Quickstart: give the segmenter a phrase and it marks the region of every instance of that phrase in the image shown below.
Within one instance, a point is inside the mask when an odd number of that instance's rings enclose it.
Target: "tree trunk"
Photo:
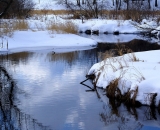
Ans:
[[[96,0],[93,0],[93,5],[97,4],[96,3]]]
[[[84,0],[82,0],[82,4],[85,4]]]
[[[149,8],[150,10],[151,8],[150,0],[148,0]]]
[[[155,0],[155,7],[158,7],[158,0]]]
[[[129,0],[126,0],[127,6],[127,10],[129,10]]]
[[[80,8],[80,5],[81,7],[80,0],[77,0],[77,4]]]

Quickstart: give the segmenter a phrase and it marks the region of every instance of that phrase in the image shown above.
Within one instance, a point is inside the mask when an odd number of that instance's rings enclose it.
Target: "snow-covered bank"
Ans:
[[[18,31],[14,33],[13,37],[6,39],[8,40],[3,40],[3,47],[0,51],[7,51],[11,52],[24,51],[39,50],[43,49],[47,49],[51,50],[60,48],[71,49],[75,48],[75,51],[77,48],[77,50],[81,48],[95,47],[97,44],[98,43],[93,40],[88,38],[84,38],[74,34],[50,34],[46,31],[39,31],[35,32],[31,31]],[[7,48],[7,41],[8,43],[8,51]]]
[[[114,33],[116,32],[128,34],[133,33],[131,34],[135,33],[139,33],[143,30],[139,30],[134,26],[132,25],[130,20],[95,20],[97,19],[89,21],[88,21],[84,23],[79,26],[79,32],[85,32],[87,30],[95,31],[99,31],[99,33],[106,33],[104,34],[110,33]]]
[[[135,22],[131,20],[104,20],[96,19],[92,19],[84,22],[85,23],[79,24],[79,29],[78,31],[82,33],[88,33],[105,34],[136,34],[143,33],[147,32],[147,30],[156,28],[157,26],[158,28],[158,23],[155,22],[157,21],[147,20],[145,19],[140,23]]]
[[[79,35],[84,37],[92,39],[98,42],[99,43],[118,43],[129,42],[135,39],[143,40],[153,43],[157,42],[157,39],[153,37],[150,38],[146,37],[142,36],[144,35],[134,34],[121,34],[117,35],[109,34],[105,35],[107,34],[93,35],[88,35],[84,33],[80,33]],[[160,44],[159,42],[158,44]]]
[[[138,87],[138,92],[136,95],[136,100],[143,104],[147,105],[151,105],[151,99],[153,95],[157,93],[155,104],[157,106],[159,105],[160,97],[160,86],[159,88],[160,80],[159,81],[160,77],[158,74],[160,73],[160,59],[156,57],[160,54],[160,50],[155,50],[157,51],[150,51],[126,54],[125,55],[113,58],[108,58],[105,60],[92,66],[88,73],[88,75],[94,74],[96,77],[94,81],[95,82],[97,87],[102,87],[105,89],[112,83],[116,81],[118,81],[117,86],[120,90],[122,95],[123,95],[127,92],[131,92],[130,98],[133,98],[136,92],[136,91]]]

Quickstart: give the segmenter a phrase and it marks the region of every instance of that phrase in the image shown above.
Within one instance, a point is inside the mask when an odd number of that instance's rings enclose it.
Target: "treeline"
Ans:
[[[158,0],[58,0],[58,4],[62,4],[66,6],[66,8],[68,8],[74,16],[76,18],[100,18],[98,17],[104,18],[108,17],[118,19],[121,17],[123,19],[131,19],[136,21],[140,21],[141,19],[155,15],[156,15],[157,11],[154,9],[158,7]]]
[[[32,0],[0,0],[0,18],[14,18],[16,17],[21,18],[25,18],[30,16],[30,13],[32,9],[33,9],[35,4],[34,3]]]

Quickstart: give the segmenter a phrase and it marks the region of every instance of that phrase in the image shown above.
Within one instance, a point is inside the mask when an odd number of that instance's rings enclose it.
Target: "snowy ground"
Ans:
[[[151,101],[150,103],[149,97],[150,99],[150,94],[155,93],[157,93],[156,102],[155,101],[156,106],[158,106],[160,99],[160,86],[159,88],[160,80],[160,75],[159,77],[160,69],[160,60],[158,57],[160,54],[160,50],[155,50],[157,51],[151,51],[141,52],[126,54],[125,55],[113,58],[109,58],[99,63],[93,65],[89,71],[88,74],[95,74],[97,82],[96,81],[96,86],[105,88],[112,82],[116,79],[118,79],[118,87],[121,91],[122,95],[123,94],[129,90],[130,91],[135,90],[138,86],[138,93],[136,99],[138,101],[146,105],[150,105]]]
[[[19,31],[15,32],[13,37],[6,40],[3,40],[3,47],[4,48],[0,49],[2,52],[6,52],[8,51],[10,53],[22,51],[28,51],[47,50],[51,50],[55,52],[59,51],[58,50],[58,49],[62,49],[61,50],[65,48],[67,52],[67,50],[74,51],[72,50],[90,49],[96,46],[96,44],[98,43],[91,39],[81,37],[77,35],[73,34],[48,34],[48,32],[46,31],[40,31],[36,32],[30,31]],[[7,47],[7,42],[8,44],[8,50]]]
[[[134,21],[126,20],[109,20],[95,19],[85,20],[84,23],[81,23],[81,20],[74,19],[68,20],[66,20],[58,16],[52,15],[48,15],[46,16],[33,16],[32,18],[25,20],[28,23],[29,27],[27,30],[20,31],[16,31],[14,32],[12,37],[8,37],[4,36],[3,41],[4,46],[0,50],[1,51],[7,51],[13,52],[22,50],[22,51],[26,50],[26,51],[39,49],[40,46],[42,50],[42,47],[57,48],[72,47],[76,48],[85,47],[92,47],[97,45],[97,42],[103,42],[103,39],[105,39],[105,42],[128,42],[134,39],[144,39],[138,35],[136,35],[142,32],[144,32],[147,30],[142,30],[141,28],[137,27],[138,26],[145,28],[151,27],[152,28],[158,28],[158,24],[155,22],[151,20],[143,20],[140,24],[136,23],[134,23],[138,25],[134,27],[133,22]],[[54,31],[51,33],[48,29],[47,31],[47,27],[53,20],[57,24],[60,22],[65,23],[66,21],[70,21],[74,23],[75,24],[77,28],[77,34],[79,33],[78,32],[85,32],[87,30],[95,31],[98,30],[100,34],[104,34],[105,31],[109,34],[101,35],[98,37],[95,35],[88,35],[86,38],[82,37],[83,33],[79,36],[74,34],[64,34],[64,32],[58,32]],[[112,35],[115,31],[120,33],[120,35]],[[158,41],[158,39],[152,39],[153,42]],[[6,45],[8,42],[8,51],[7,49]],[[8,20],[4,20],[5,22]],[[12,21],[11,19],[10,22]],[[154,33],[156,32],[155,30]]]

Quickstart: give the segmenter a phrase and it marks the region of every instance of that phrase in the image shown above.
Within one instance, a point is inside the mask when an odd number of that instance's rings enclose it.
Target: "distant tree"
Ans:
[[[151,8],[150,0],[148,0],[148,5],[150,10]]]
[[[77,5],[80,6],[81,6],[80,0],[77,0]]]
[[[155,0],[155,7],[158,7],[158,0]]]
[[[98,18],[98,16],[102,14],[102,10],[103,11],[106,9],[107,5],[107,0],[73,0],[75,1],[71,0],[68,0],[67,4],[66,2],[63,2],[66,0],[57,0],[57,1],[58,4],[62,4],[66,6],[66,8],[68,8],[73,13],[76,18],[83,18],[81,17],[85,18],[83,17],[88,18]]]
[[[32,0],[0,0],[0,18],[5,17],[23,17],[25,18],[29,16],[31,11],[34,7],[35,4],[34,4]]]
[[[85,4],[85,0],[82,0],[82,4]]]
[[[18,17],[23,18],[21,17],[25,18],[30,16],[30,12],[34,9],[35,4],[34,4],[33,0],[14,0],[13,5],[12,3],[12,7],[11,5],[9,12],[10,11],[8,15],[12,16],[13,17]]]
[[[0,19],[4,16],[10,7],[13,1],[14,0],[7,0],[9,1],[5,0],[0,0]]]
[[[129,10],[129,0],[123,0],[126,4],[127,8],[125,9]]]
[[[121,6],[121,0],[116,0],[116,10],[120,10]]]
[[[113,5],[114,7],[114,0],[112,0]]]
[[[97,3],[97,0],[93,0],[93,5]]]

